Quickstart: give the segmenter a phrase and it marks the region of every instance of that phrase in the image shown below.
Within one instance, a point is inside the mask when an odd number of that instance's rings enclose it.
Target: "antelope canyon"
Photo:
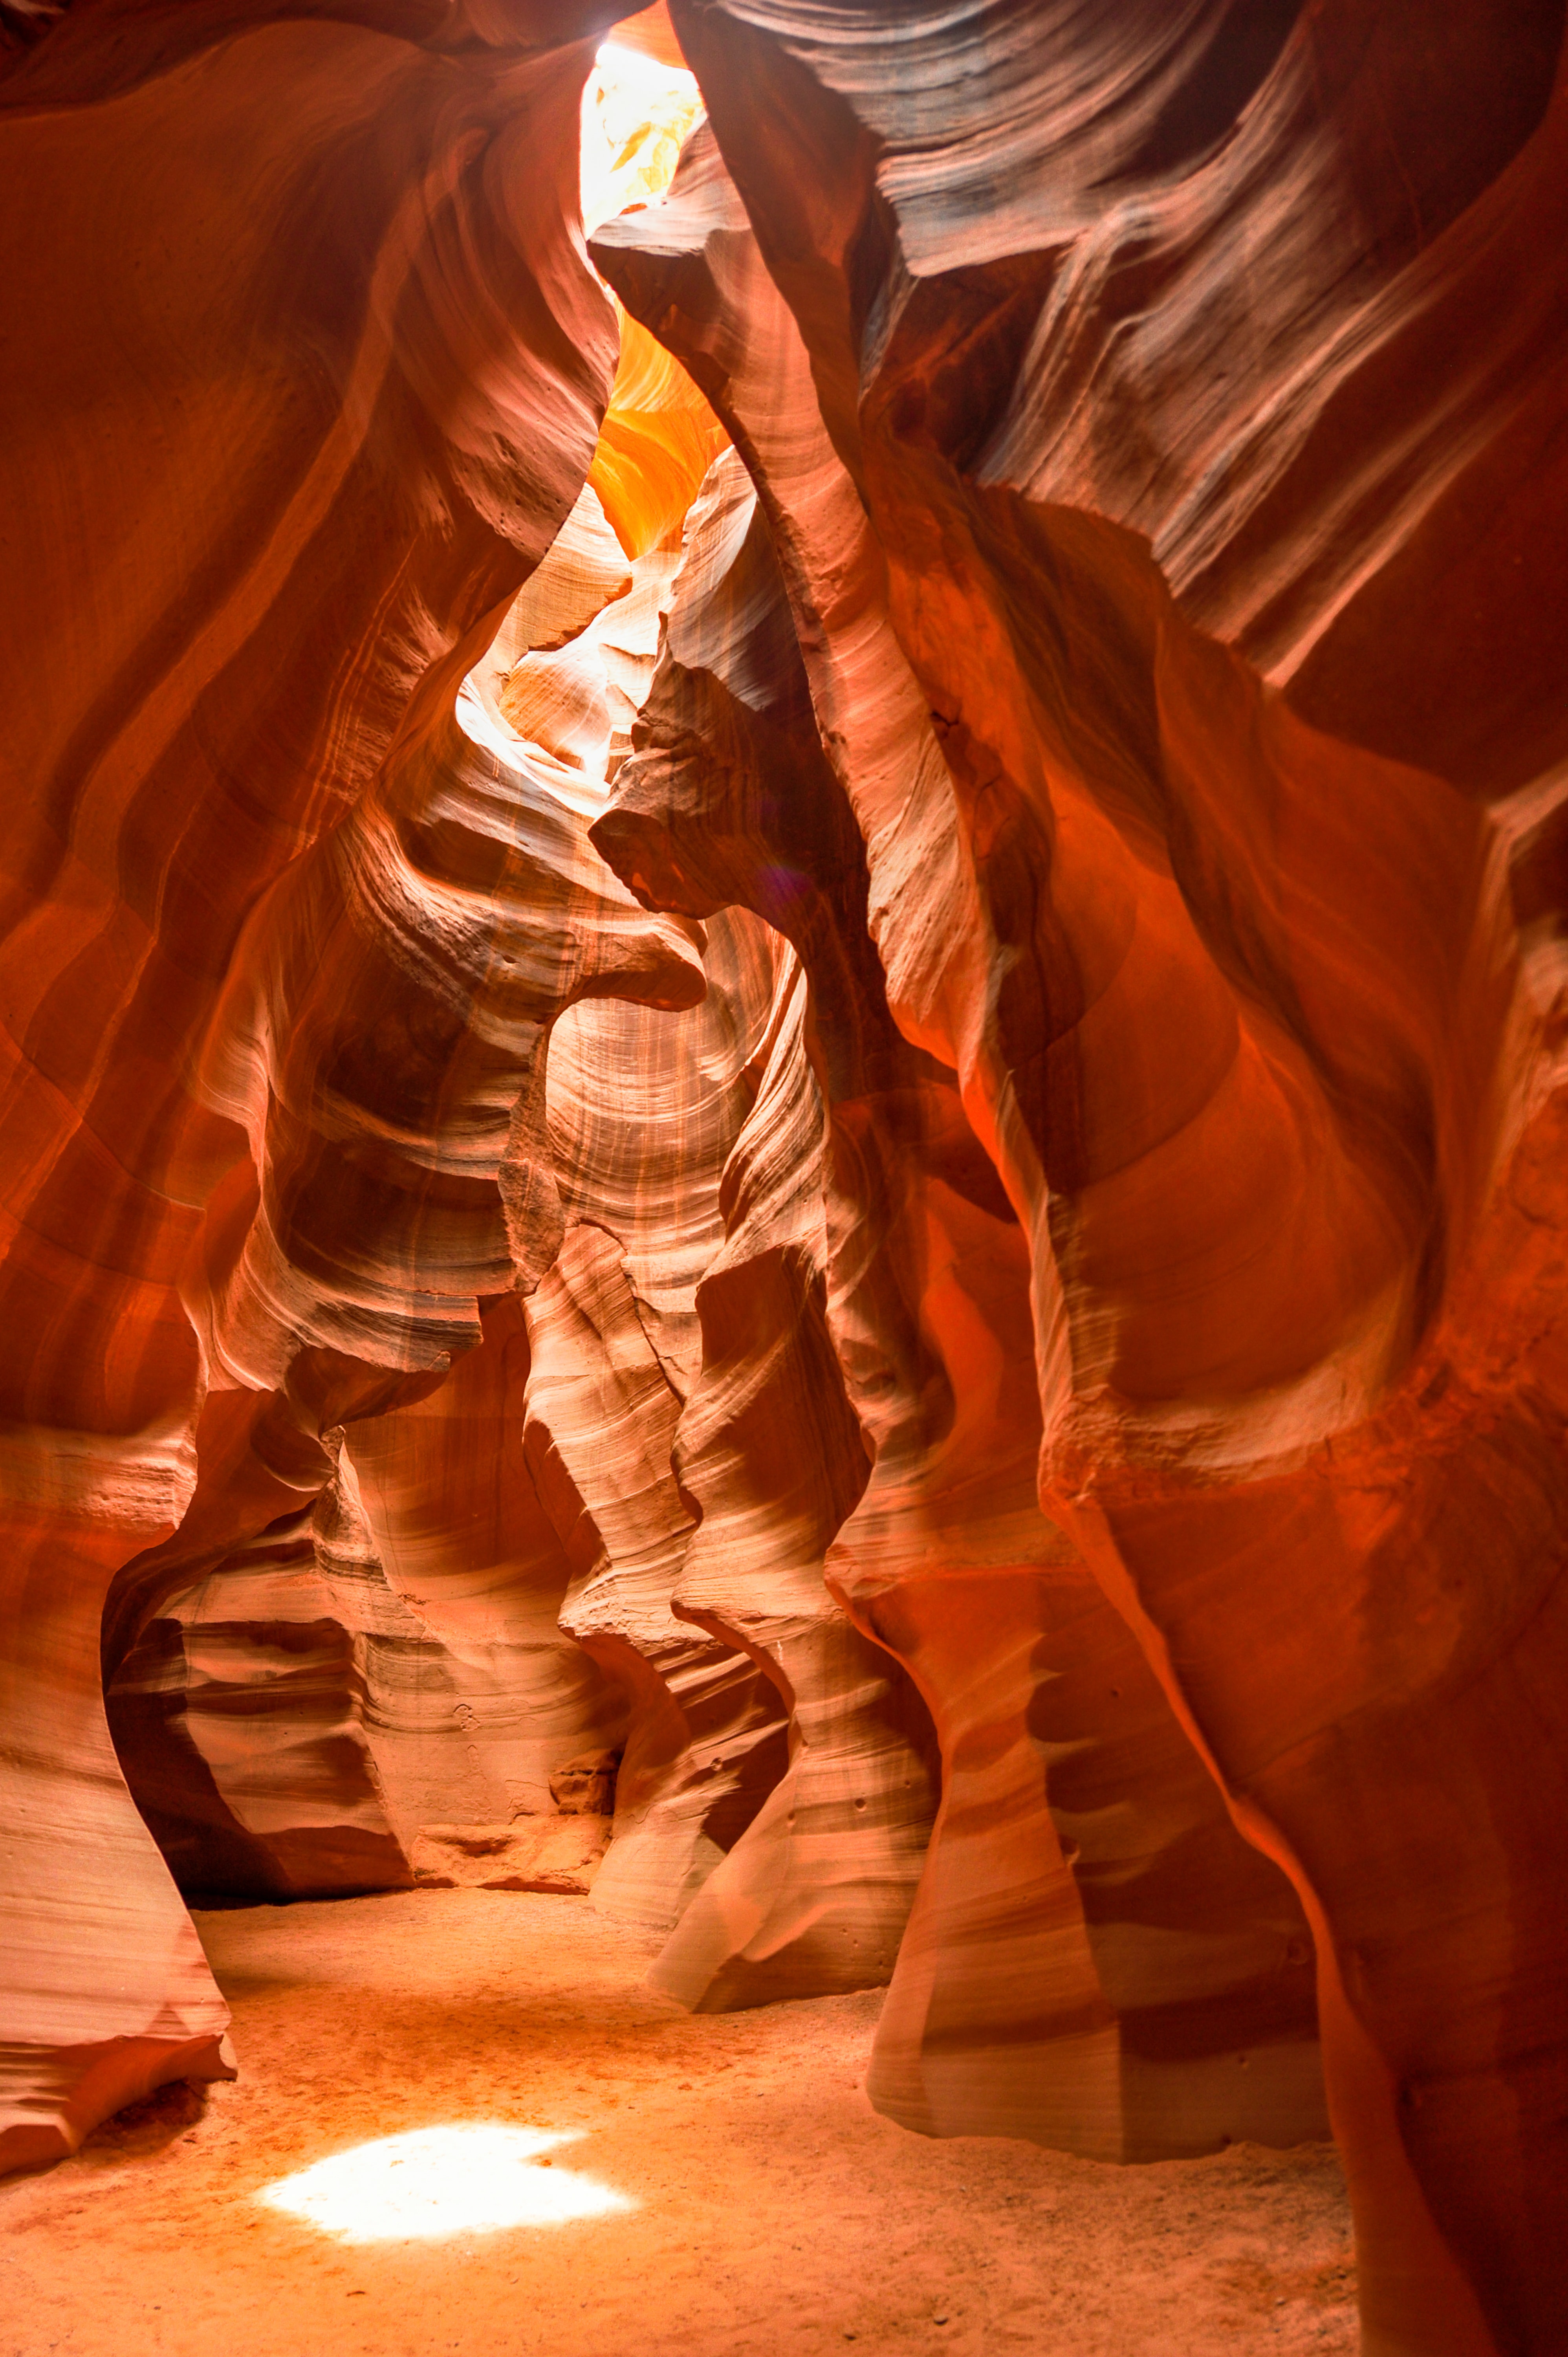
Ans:
[[[597,2357],[1352,2352],[1376,2357],[1563,2357],[1568,2309],[1568,13],[1540,0],[0,0],[0,167],[12,229],[4,298],[0,1360],[0,2353],[496,2350]]]

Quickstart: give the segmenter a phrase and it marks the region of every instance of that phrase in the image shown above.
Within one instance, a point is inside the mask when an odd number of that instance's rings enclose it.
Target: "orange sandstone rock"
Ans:
[[[504,944],[438,922],[447,952],[399,1015],[398,961],[363,930],[373,910],[411,947],[445,887],[440,849],[478,831],[414,794],[365,799],[397,738],[406,781],[460,677],[579,493],[613,371],[614,319],[575,242],[578,109],[595,12],[365,7],[331,16],[256,5],[72,10],[0,82],[0,167],[12,213],[49,226],[19,252],[8,295],[32,328],[6,344],[7,732],[2,952],[7,1224],[0,1242],[8,1642],[0,1674],[0,1869],[8,1957],[0,2159],[42,2158],[160,2076],[217,2071],[225,2014],[167,1874],[120,1779],[98,1695],[98,1615],[115,1571],[173,1531],[192,1495],[203,1394],[235,1379],[276,1389],[303,1342],[407,1371],[473,1334],[477,1269],[505,1266],[493,1178],[510,1118],[492,1085],[516,1048],[475,1039],[451,1151],[430,1153],[446,1072],[472,1006],[460,933],[487,974]],[[467,888],[488,912],[495,842]]]
[[[726,1315],[717,1318],[719,1268],[703,1280],[704,1372],[679,1444],[682,1481],[704,1504],[676,1603],[765,1631],[768,1610],[821,1619],[820,1562],[862,1626],[913,1668],[943,1739],[945,1796],[931,1855],[879,2036],[871,2092],[897,2118],[946,2132],[1015,2132],[1117,2158],[1202,2149],[1240,2135],[1292,2141],[1322,2126],[1306,1923],[1282,1877],[1241,1841],[1127,1631],[1033,1495],[1039,1438],[1024,1240],[942,1068],[897,1037],[865,931],[865,872],[845,798],[816,743],[811,701],[766,521],[736,460],[723,459],[693,518],[659,670],[597,840],[647,899],[698,914],[733,892],[795,931],[812,985],[808,1028],[828,1089],[830,1151],[814,1173],[779,1084],[755,1117],[760,1175],[722,1264]],[[883,1779],[863,1737],[820,1842],[834,1870],[868,1885],[852,1941],[870,1953],[869,1895],[911,1871],[926,1830],[911,1762]],[[692,315],[754,345],[758,415],[721,396],[743,447],[771,426],[801,437],[766,405],[779,374],[767,334],[789,350],[788,315],[727,316],[713,284],[681,309],[650,275],[681,228],[680,183],[671,204],[598,247],[612,272],[630,254],[665,332],[680,339]],[[759,1284],[788,1244],[820,1270],[819,1366],[792,1385],[814,1400],[812,1447],[791,1447],[801,1409],[758,1379]],[[698,1955],[746,1916],[727,1896],[769,1819],[768,1811],[684,1919],[656,1975],[682,1995]],[[790,1581],[814,1471],[833,1462],[834,1348],[874,1467],[854,1472]],[[688,1428],[721,1380],[762,1413],[700,1450]],[[759,1875],[758,1949],[783,1913],[778,1864]],[[789,1523],[765,1520],[760,1472],[776,1458],[792,1468],[772,1494],[793,1504]],[[865,1679],[840,1649],[816,1708]],[[691,291],[702,246],[682,264]]]
[[[1476,796],[1535,779],[1525,859],[1538,926],[1557,904],[1540,861],[1566,710],[1536,619],[1550,608],[1561,479],[1540,435],[1561,412],[1559,239],[1541,240],[1564,188],[1558,9],[1363,10],[1228,12],[909,11],[677,4],[672,12],[770,274],[798,322],[843,491],[749,452],[802,543],[830,497],[874,545],[888,628],[942,756],[843,764],[871,865],[871,915],[900,1027],[950,1062],[1029,1240],[1042,1421],[1041,1497],[1124,1616],[1244,1831],[1290,1871],[1316,1932],[1331,2104],[1356,2190],[1369,2349],[1478,2352],[1552,2347],[1563,2295],[1561,1882],[1554,1865],[1561,1747],[1547,1732],[1560,1640],[1561,1398],[1551,1265],[1561,1211],[1540,1178],[1557,1125],[1549,965],[1523,966],[1503,877],[1515,817],[1495,823]],[[891,659],[849,670],[846,637],[838,694],[817,699],[828,741]],[[1485,676],[1471,628],[1485,583],[1510,647]],[[827,635],[845,573],[821,566],[811,624]]]
[[[43,2161],[161,2079],[222,2072],[224,2013],[164,1861],[281,1894],[380,1881],[596,1876],[594,1905],[666,1935],[655,1976],[692,2005],[745,2004],[894,1975],[871,2083],[895,2117],[1133,2158],[1314,2127],[1313,1945],[1330,2108],[1357,2199],[1366,2348],[1382,2357],[1535,2357],[1561,2340],[1563,2153],[1562,1119],[1564,104],[1561,0],[1044,5],[678,0],[628,25],[635,66],[592,65],[605,5],[99,1],[0,23],[0,171],[19,220],[5,358],[6,737],[0,945],[5,1645],[0,1646],[0,2166]]]

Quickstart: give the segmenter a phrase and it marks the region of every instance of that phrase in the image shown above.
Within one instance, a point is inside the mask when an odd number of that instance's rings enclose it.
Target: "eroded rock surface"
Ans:
[[[1540,859],[1566,713],[1525,616],[1500,700],[1475,665],[1471,620],[1552,597],[1557,479],[1536,436],[1564,382],[1532,255],[1563,191],[1560,9],[1466,11],[1429,42],[1425,17],[1351,6],[1261,13],[1245,39],[1221,8],[1093,22],[1072,10],[803,11],[767,3],[673,10],[746,221],[698,157],[691,178],[716,276],[742,274],[746,225],[800,337],[796,430],[742,444],[774,509],[820,722],[868,849],[871,919],[900,1029],[951,1067],[1029,1244],[1042,1432],[1040,1500],[1121,1611],[1246,1834],[1290,1872],[1316,1933],[1333,2112],[1358,2190],[1369,2346],[1421,2350],[1548,2348],[1562,2292],[1555,1966],[1565,1932],[1552,1854],[1562,1749],[1526,1770],[1505,1729],[1542,1720],[1558,1648],[1562,1392],[1541,1275],[1558,1222],[1537,1178],[1557,1128],[1551,956],[1522,959],[1515,911],[1550,922]],[[667,264],[655,216],[614,227],[628,300]],[[742,360],[713,306],[687,339],[714,400]],[[1503,886],[1520,821],[1487,798],[1525,791],[1533,846]],[[1517,468],[1540,498],[1538,540],[1507,505]]]
[[[535,1047],[558,1007],[613,969],[639,994],[679,1004],[703,989],[688,940],[643,917],[547,801],[526,825],[513,772],[452,716],[454,691],[582,490],[616,362],[614,310],[580,254],[579,98],[606,10],[427,15],[390,5],[333,17],[261,6],[70,11],[10,67],[0,97],[0,162],[19,208],[53,221],[10,291],[38,330],[8,351],[6,513],[19,601],[8,615],[5,995],[9,1214],[4,1265],[7,1515],[4,1884],[13,1994],[5,2022],[8,2156],[58,2150],[160,2066],[216,2069],[224,2015],[171,1883],[118,1774],[97,1688],[98,1621],[111,1578],[201,1508],[182,1551],[219,1560],[318,1492],[329,1470],[319,1434],[436,1373],[479,1335],[476,1298],[512,1284],[511,1244],[547,1254],[558,1228],[530,1129]],[[532,965],[512,934],[536,902],[562,921]]]
[[[803,985],[735,1185],[731,1241],[702,1287],[705,1370],[678,1446],[683,1484],[704,1502],[677,1601],[774,1636],[811,1697],[791,1775],[740,1854],[704,1889],[657,1971],[681,1995],[683,1965],[736,1921],[760,1950],[789,1906],[788,1868],[761,1846],[775,1818],[859,1886],[851,1948],[880,1954],[925,1842],[924,1766],[895,1735],[897,1692],[874,1700],[875,1654],[831,1621],[822,1573],[865,1632],[912,1669],[942,1738],[944,1807],[876,2046],[873,2097],[906,2124],[950,2133],[1018,2133],[1114,2158],[1205,2149],[1244,2136],[1289,2142],[1323,2126],[1306,1921],[1282,1876],[1240,1838],[1125,1626],[1034,1495],[1039,1443],[1026,1245],[1008,1202],[967,1125],[950,1073],[897,1032],[865,930],[866,870],[845,795],[819,747],[772,533],[739,458],[723,458],[693,514],[660,664],[596,841],[646,899],[700,916],[728,894],[768,910],[799,943]],[[682,353],[716,333],[732,362],[717,404],[744,448],[799,427],[775,404],[800,345],[735,206],[718,264],[710,226],[720,168],[700,137],[668,204],[596,248]],[[759,1322],[777,1290],[795,1299],[780,1349],[758,1363]],[[830,1777],[835,1713],[853,1774],[819,1784],[821,1818],[802,1832],[803,1787]],[[790,1039],[804,1022],[826,1084],[826,1126]],[[736,1884],[746,1857],[757,1858],[753,1925]],[[850,1737],[854,1706],[882,1738]],[[736,284],[749,285],[749,307],[725,309]],[[746,1402],[726,1429],[725,1395]]]
[[[612,1835],[609,1816],[579,1812],[559,1817],[522,1816],[497,1825],[431,1825],[424,1828],[413,1845],[413,1875],[416,1886],[434,1889],[476,1888],[496,1890],[583,1895],[592,1889]]]
[[[892,1982],[870,2077],[879,2104],[929,2133],[1016,2134],[1114,2158],[1318,2132],[1319,2055],[1357,2204],[1366,2347],[1384,2357],[1546,2357],[1564,2302],[1563,1434],[1562,1099],[1565,149],[1562,0],[1133,5],[672,0],[594,63],[615,5],[82,5],[0,11],[0,170],[17,218],[0,503],[9,538],[0,1006],[5,1643],[0,1647],[0,2162],[44,2160],[163,2079],[222,2072],[224,2012],[171,1878],[281,1897],[431,1880],[574,1890],[662,1944],[654,1978],[695,2007]]]

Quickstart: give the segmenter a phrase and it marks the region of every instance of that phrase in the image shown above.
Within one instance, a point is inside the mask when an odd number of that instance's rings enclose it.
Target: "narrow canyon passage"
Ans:
[[[199,2095],[184,2084],[109,2124],[55,2171],[0,2187],[0,2357],[231,2356],[424,2357],[448,2351],[545,2357],[787,2357],[940,2351],[969,2357],[1220,2357],[1220,2352],[1353,2351],[1357,2345],[1348,2212],[1332,2148],[1237,2147],[1209,2158],[1122,2169],[992,2136],[928,2140],[876,2116],[862,2087],[880,1990],[695,2018],[646,1986],[647,1944],[597,1918],[586,1899],[452,1889],[196,1914],[202,1940],[232,2010],[243,2075]],[[543,2200],[565,2175],[628,2206],[552,2222],[466,2231],[462,2143],[439,2158],[428,2238],[387,2215],[375,2144],[432,2128],[499,2127],[554,2135]],[[405,2239],[357,2241],[268,2205],[267,2190],[339,2154],[360,2158],[331,2216],[359,2235],[402,2224]],[[508,2176],[480,2146],[486,2196]],[[521,2208],[545,2171],[525,2161]]]
[[[15,222],[0,309],[0,2355],[738,2357],[946,2349],[1062,2357],[1357,2350],[1361,2357],[1566,2357],[1568,2341],[1568,0],[0,0],[0,203]]]

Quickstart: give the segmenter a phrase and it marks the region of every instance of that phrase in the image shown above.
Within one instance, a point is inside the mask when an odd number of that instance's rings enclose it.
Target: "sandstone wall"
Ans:
[[[1089,11],[1055,0],[669,0],[594,64],[615,4],[82,0],[57,14],[0,8],[0,171],[19,220],[6,371],[4,899],[0,1757],[0,2162],[43,2160],[150,2084],[225,2070],[224,2012],[171,1878],[284,1897],[512,1868],[538,1824],[688,2005],[723,2007],[891,1980],[869,2084],[890,2115],[929,2133],[1015,2133],[1116,2159],[1321,2133],[1324,2100],[1352,2176],[1367,2348],[1383,2357],[1535,2357],[1561,2341],[1564,2186],[1563,1054],[1565,125],[1562,0],[1206,0]]]

